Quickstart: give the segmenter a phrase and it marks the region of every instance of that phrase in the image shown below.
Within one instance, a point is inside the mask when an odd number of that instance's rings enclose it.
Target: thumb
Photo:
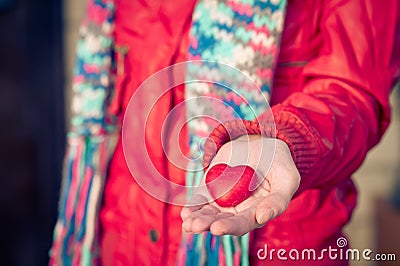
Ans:
[[[273,192],[265,197],[262,201],[257,207],[256,212],[256,220],[258,224],[263,225],[268,221],[277,217],[286,210],[290,201],[290,196],[285,196],[284,194],[276,192]]]

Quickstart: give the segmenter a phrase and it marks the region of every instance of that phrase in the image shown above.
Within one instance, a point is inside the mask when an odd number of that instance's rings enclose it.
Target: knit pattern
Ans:
[[[77,44],[72,91],[71,125],[68,133],[67,148],[65,158],[62,185],[60,196],[58,217],[53,236],[53,243],[50,253],[49,265],[100,265],[99,230],[99,222],[98,215],[109,161],[114,149],[117,135],[117,118],[106,111],[113,93],[113,81],[112,58],[114,11],[114,4],[112,0],[88,0],[87,15],[80,28],[80,37]]]
[[[109,105],[113,95],[114,80],[113,53],[114,4],[113,0],[89,0],[87,10],[88,10],[86,19],[82,23],[79,31],[80,35],[76,49],[76,56],[73,75],[71,113],[72,113],[70,134],[82,135],[99,135],[113,131],[116,123],[116,117],[105,111]]]
[[[234,120],[238,131],[247,133],[245,124],[249,122],[268,110],[273,74],[279,49],[279,43],[282,31],[286,4],[285,0],[264,1],[250,0],[204,0],[197,3],[193,16],[193,23],[189,38],[189,59],[194,61],[188,64],[187,74],[186,96],[188,123],[190,138],[190,153],[192,160],[188,168],[187,185],[196,185],[200,183],[204,173],[202,161],[195,159],[204,157],[208,164],[219,147],[214,147],[213,153],[204,154],[204,141],[218,125]],[[207,232],[199,235],[184,235],[183,244],[180,253],[180,262],[186,261],[186,265],[249,265],[248,256],[249,234],[239,237],[229,236],[217,237]],[[224,132],[223,136],[226,140],[218,139],[222,144],[234,138],[228,134],[236,132],[232,130]],[[186,259],[183,254],[186,249]],[[192,193],[188,192],[189,198]]]

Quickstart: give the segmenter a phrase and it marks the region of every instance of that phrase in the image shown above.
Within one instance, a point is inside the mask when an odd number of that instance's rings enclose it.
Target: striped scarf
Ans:
[[[117,118],[106,112],[113,94],[113,30],[115,4],[113,0],[89,0],[87,16],[80,27],[80,37],[77,44],[76,60],[74,72],[71,129],[68,135],[68,146],[65,160],[58,219],[54,230],[53,243],[50,253],[50,265],[98,265],[100,256],[98,215],[106,176],[108,163],[114,149],[119,130],[117,126]],[[269,99],[274,69],[279,48],[279,42],[282,30],[286,0],[202,0],[197,3],[193,16],[193,22],[190,34],[189,60],[210,60],[200,64],[190,64],[188,71],[188,80],[193,75],[200,76],[207,80],[215,80],[219,65],[210,61],[216,61],[227,64],[247,75],[259,88],[251,90],[240,81],[232,84],[232,79],[235,75],[217,78],[221,82],[229,83],[229,89],[213,82],[204,86],[186,85],[186,98],[205,96],[216,98],[225,104],[228,110],[222,110],[210,104],[199,109],[195,102],[188,105],[188,117],[194,117],[201,109],[222,122],[236,118],[252,120],[266,110],[265,99]],[[216,237],[207,232],[199,235],[184,234],[178,256],[178,265],[248,265],[249,234],[239,237],[226,236]],[[215,125],[202,119],[189,123],[191,156],[196,159],[202,151],[198,149],[202,138],[207,136]],[[198,184],[203,176],[203,170],[188,171],[186,184]],[[188,166],[189,169],[202,169],[199,161]]]

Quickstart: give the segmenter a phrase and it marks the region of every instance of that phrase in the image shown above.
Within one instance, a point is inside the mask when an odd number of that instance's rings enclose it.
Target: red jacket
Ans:
[[[286,212],[263,227],[254,231],[250,249],[254,265],[259,261],[254,257],[259,249],[268,243],[268,248],[323,248],[329,245],[334,246],[343,226],[348,222],[356,203],[356,190],[350,177],[363,161],[368,150],[378,142],[389,124],[390,112],[388,98],[395,81],[400,75],[400,3],[396,0],[387,0],[384,4],[375,0],[313,0],[293,1],[289,0],[279,59],[273,86],[272,107],[279,138],[285,141],[289,146],[302,178],[299,190]],[[102,244],[102,256],[104,265],[117,265],[174,264],[181,236],[180,208],[166,204],[150,196],[136,184],[127,167],[120,141],[112,159],[100,217],[103,229]],[[131,96],[140,83],[156,71],[173,63],[185,60],[187,48],[187,37],[194,1],[159,1],[149,0],[135,1],[117,0],[115,38],[116,44],[129,46],[129,51],[124,62],[124,73],[117,79],[117,92],[112,107],[113,112],[120,112],[122,117]],[[148,120],[152,130],[147,132],[146,139],[152,140],[149,145],[150,155],[158,170],[176,183],[184,184],[185,174],[168,163],[163,153],[159,137],[163,120],[174,105],[182,101],[184,96],[182,87],[165,94]],[[214,133],[213,138],[218,142],[221,136]],[[264,121],[271,118],[261,116],[259,120]],[[256,132],[267,136],[269,132]]]

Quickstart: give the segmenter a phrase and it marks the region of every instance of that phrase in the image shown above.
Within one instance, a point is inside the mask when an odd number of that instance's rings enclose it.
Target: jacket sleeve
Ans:
[[[322,186],[329,186],[351,175],[362,163],[368,150],[378,142],[389,124],[390,116],[389,95],[400,73],[400,57],[398,51],[400,47],[399,14],[399,1],[391,0],[383,5],[377,1],[353,0],[351,1],[326,1],[320,22],[320,34],[323,41],[318,57],[308,63],[303,70],[301,78],[302,91],[292,94],[281,103],[272,107],[272,112],[269,111],[259,117],[257,121],[230,121],[219,126],[210,135],[210,141],[206,141],[204,161],[206,166],[220,146],[230,139],[245,134],[261,134],[268,137],[276,137],[285,141],[288,145],[302,178],[298,193],[309,187]],[[271,126],[274,118],[276,128]],[[245,126],[240,127],[239,123]]]

